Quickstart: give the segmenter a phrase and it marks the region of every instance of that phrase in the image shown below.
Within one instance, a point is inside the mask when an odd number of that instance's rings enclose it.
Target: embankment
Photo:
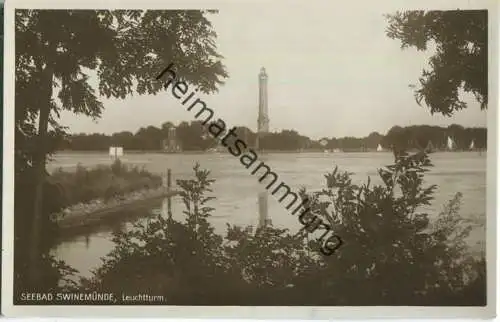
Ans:
[[[155,203],[159,203],[165,198],[175,196],[177,192],[162,184],[162,177],[135,167],[128,167],[118,160],[109,166],[100,166],[90,169],[78,165],[75,172],[66,172],[61,169],[54,172],[49,178],[52,184],[58,187],[59,193],[56,200],[60,210],[51,215],[52,219],[59,224],[60,230],[64,233],[101,224],[105,221],[122,221],[126,215],[132,211],[150,207]]]

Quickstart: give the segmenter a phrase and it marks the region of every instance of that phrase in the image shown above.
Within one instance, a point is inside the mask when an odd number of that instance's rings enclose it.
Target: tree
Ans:
[[[153,126],[149,126],[146,128],[140,128],[135,135],[135,137],[138,141],[139,145],[138,148],[142,150],[160,150],[162,145],[163,137],[162,130]]]
[[[123,99],[132,94],[156,94],[162,90],[161,82],[153,81],[160,71],[171,62],[175,64],[179,76],[206,93],[215,92],[227,74],[221,62],[222,56],[217,53],[215,43],[216,34],[207,18],[208,11],[188,10],[155,11],[126,10],[16,10],[15,17],[16,39],[16,155],[20,163],[16,173],[32,166],[34,170],[31,180],[35,187],[31,228],[30,258],[31,280],[35,283],[40,280],[36,264],[41,256],[38,246],[41,232],[43,184],[46,177],[45,167],[48,153],[48,133],[62,129],[56,121],[61,110],[66,110],[96,118],[100,116],[103,106],[89,82],[89,71],[95,71],[98,76],[98,95]],[[52,99],[56,93],[59,100]]]
[[[389,23],[386,33],[388,37],[400,40],[402,49],[409,47],[415,47],[420,51],[428,49],[429,44],[435,44],[436,52],[430,59],[431,70],[424,70],[419,80],[420,86],[415,91],[415,98],[420,106],[423,101],[430,109],[431,114],[440,113],[446,116],[451,116],[454,112],[467,107],[466,103],[459,98],[459,90],[472,93],[480,104],[481,109],[486,109],[488,101],[488,75],[487,71],[488,63],[488,14],[487,10],[455,10],[451,11],[405,11],[386,16]]]
[[[199,150],[205,150],[216,146],[220,143],[209,132],[207,127],[202,125],[200,121],[196,120],[190,123],[182,121],[177,128],[170,122],[164,123],[161,129],[151,126],[141,128],[134,134],[127,131],[114,133],[110,136],[98,133],[88,134],[81,133],[72,135],[63,140],[54,133],[50,135],[51,144],[57,145],[57,150],[71,149],[75,151],[107,151],[110,145],[122,146],[127,150],[158,151],[159,143],[169,137],[167,132],[169,128],[175,128],[175,135],[186,151]],[[430,143],[434,149],[442,149],[446,147],[447,136],[451,136],[459,149],[469,149],[472,141],[474,141],[474,147],[480,149],[486,149],[486,128],[464,128],[458,125],[452,125],[447,128],[435,126],[421,125],[414,125],[405,127],[395,126],[390,129],[385,136],[374,131],[366,137],[357,138],[349,137],[329,139],[326,148],[331,149],[342,148],[348,150],[360,151],[363,147],[374,150],[379,144],[387,148],[406,149],[414,149],[421,150],[426,148]],[[306,148],[310,139],[291,130],[284,130],[280,132],[270,133],[261,140],[262,146],[267,149],[274,150],[291,151]],[[255,141],[256,133],[245,127],[236,127],[235,133],[237,138],[246,142],[249,147]],[[320,150],[324,149],[318,141],[312,141],[315,145],[309,147]],[[229,145],[233,145],[236,138],[230,138],[225,142]]]
[[[117,146],[121,146],[126,150],[135,148],[134,147],[135,141],[134,135],[132,132],[126,131],[121,131],[123,132],[114,133],[111,138],[111,141],[113,145]]]
[[[188,151],[198,151],[207,149],[211,144],[215,141],[210,134],[207,133],[207,128],[201,123],[203,121],[195,120],[189,123],[187,122],[181,122],[177,128],[176,136],[181,143],[183,150]]]
[[[377,148],[379,143],[380,145],[384,136],[377,132],[372,132],[366,137],[365,142],[366,147],[373,149]]]
[[[169,137],[169,131],[171,128],[175,128],[175,126],[172,122],[168,121],[166,122],[165,122],[161,125],[161,129],[164,140],[165,139]]]
[[[290,151],[297,150],[301,148],[302,139],[300,135],[294,130],[282,130],[281,132],[269,133],[266,135],[261,137],[260,142],[260,147],[265,150],[275,150]]]

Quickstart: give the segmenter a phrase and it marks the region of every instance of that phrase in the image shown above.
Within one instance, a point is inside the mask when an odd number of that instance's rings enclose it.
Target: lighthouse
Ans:
[[[264,67],[262,67],[259,74],[259,108],[258,121],[257,119],[258,125],[258,133],[268,133],[269,131],[268,103],[267,86],[268,76]]]
[[[258,76],[259,84],[259,103],[257,123],[257,128],[256,149],[259,149],[260,138],[265,134],[269,132],[268,102],[267,87],[268,76],[264,67],[262,67]]]

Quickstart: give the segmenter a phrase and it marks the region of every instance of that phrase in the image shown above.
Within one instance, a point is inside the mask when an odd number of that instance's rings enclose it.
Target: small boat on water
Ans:
[[[377,148],[377,152],[382,152],[383,150],[382,146],[380,145],[382,144],[378,144]]]
[[[470,145],[469,148],[471,150],[473,150],[475,148],[475,144],[474,140],[472,140]]]

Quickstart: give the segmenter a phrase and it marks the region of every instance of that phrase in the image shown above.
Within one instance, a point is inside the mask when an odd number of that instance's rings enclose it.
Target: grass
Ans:
[[[63,206],[66,207],[80,203],[86,203],[92,200],[99,199],[106,201],[114,197],[140,190],[160,187],[162,184],[162,180],[161,176],[150,173],[143,168],[134,167],[130,167],[124,164],[117,159],[112,165],[108,166],[101,165],[90,169],[78,164],[75,172],[67,172],[60,168],[56,169],[50,177],[50,181],[58,186],[60,191],[62,192]]]

